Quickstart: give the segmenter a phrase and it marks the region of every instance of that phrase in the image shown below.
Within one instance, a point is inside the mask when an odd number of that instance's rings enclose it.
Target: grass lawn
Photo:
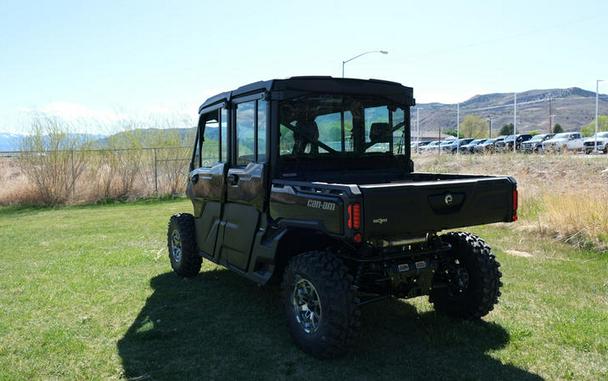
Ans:
[[[425,298],[407,302],[395,300],[364,307],[361,339],[352,353],[335,361],[320,361],[301,353],[289,340],[277,291],[254,285],[232,273],[205,262],[202,274],[192,280],[181,280],[170,272],[165,243],[166,224],[171,213],[192,209],[185,200],[57,209],[0,209],[0,379],[203,379],[342,379],[346,380],[367,379],[476,379],[515,380],[558,379],[608,379],[608,257],[528,235],[500,225],[470,229],[485,238],[495,250],[502,265],[504,288],[499,306],[482,322],[459,322],[436,315]]]

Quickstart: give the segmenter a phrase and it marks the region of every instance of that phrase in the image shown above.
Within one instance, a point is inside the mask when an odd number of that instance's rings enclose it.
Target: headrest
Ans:
[[[369,136],[370,141],[375,143],[390,142],[391,138],[391,129],[388,123],[381,122],[371,123],[371,126]]]

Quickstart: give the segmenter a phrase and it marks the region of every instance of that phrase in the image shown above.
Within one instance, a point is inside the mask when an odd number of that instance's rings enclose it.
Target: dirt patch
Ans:
[[[532,254],[527,252],[515,250],[506,250],[505,253],[506,253],[513,256],[524,257],[528,258],[533,256]]]

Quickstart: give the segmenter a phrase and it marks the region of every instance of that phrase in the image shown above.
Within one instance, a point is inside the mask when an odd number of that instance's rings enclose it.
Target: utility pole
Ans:
[[[441,155],[441,149],[442,151],[441,144],[441,124],[439,124],[438,131],[439,138],[438,155]]]
[[[550,96],[549,101],[549,131],[547,132],[551,133],[553,128],[552,125],[552,96]]]
[[[491,118],[487,118],[489,125],[489,137],[491,140],[492,136],[492,120]]]
[[[457,139],[460,139],[460,129],[459,125],[460,119],[460,110],[459,106],[460,104],[458,102],[457,107]],[[457,155],[459,152],[459,148],[460,144],[459,140],[456,141],[457,147],[457,151],[456,149]]]
[[[594,151],[597,151],[598,138],[597,138],[599,123],[599,119],[598,121],[599,115],[599,83],[603,81],[604,80],[596,80],[596,88],[595,117],[595,126],[594,147]]]
[[[417,107],[416,110],[416,118],[417,134],[417,138],[416,153],[419,153],[420,143],[420,124],[419,113],[420,107]]]
[[[516,152],[516,147],[517,123],[517,93],[514,93],[514,124],[513,122],[514,127],[513,134],[514,134],[513,151]]]

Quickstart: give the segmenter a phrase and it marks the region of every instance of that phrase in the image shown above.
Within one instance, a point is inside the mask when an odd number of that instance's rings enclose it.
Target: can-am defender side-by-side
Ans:
[[[464,319],[479,319],[490,312],[499,299],[501,286],[499,266],[487,243],[473,234],[451,232],[439,235],[443,230],[490,223],[515,221],[517,217],[517,188],[514,178],[424,173],[415,172],[410,156],[410,107],[415,104],[412,89],[393,82],[322,77],[297,77],[253,83],[212,97],[200,107],[198,130],[190,167],[187,194],[193,204],[194,214],[178,214],[171,217],[168,234],[169,257],[174,271],[184,277],[197,276],[203,258],[223,266],[259,284],[280,283],[289,332],[298,346],[315,356],[327,358],[342,354],[351,346],[359,329],[360,306],[389,297],[408,298],[428,295],[437,312]]]

